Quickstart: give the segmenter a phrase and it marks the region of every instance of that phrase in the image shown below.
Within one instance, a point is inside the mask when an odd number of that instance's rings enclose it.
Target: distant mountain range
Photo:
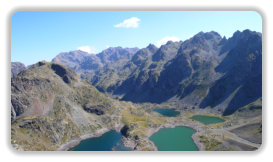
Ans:
[[[174,42],[170,41],[159,48],[151,44],[142,49],[134,48],[109,48],[96,55],[92,55],[81,51],[74,51],[66,53],[62,53],[55,57],[52,61],[66,65],[80,74],[84,78],[88,80],[99,90],[114,96],[123,100],[135,102],[145,102],[160,103],[172,100],[180,100],[191,105],[198,105],[202,108],[209,107],[215,107],[226,115],[233,113],[238,108],[256,100],[262,96],[262,33],[246,30],[242,32],[236,31],[230,39],[223,38],[216,32],[201,32],[186,41]]]
[[[203,108],[210,107],[227,115],[231,114],[239,108],[252,102],[262,97],[262,33],[246,30],[242,32],[236,31],[231,38],[227,39],[221,36],[216,32],[200,32],[188,40],[177,42],[170,41],[158,48],[154,45],[150,44],[144,49],[133,48],[111,47],[95,55],[79,50],[61,53],[55,57],[52,61],[62,64],[70,68],[80,75],[82,78],[86,79],[100,91],[118,99],[138,103],[146,102],[159,103],[174,101],[178,101]],[[18,73],[26,68],[22,63],[12,63],[12,76],[16,76]]]

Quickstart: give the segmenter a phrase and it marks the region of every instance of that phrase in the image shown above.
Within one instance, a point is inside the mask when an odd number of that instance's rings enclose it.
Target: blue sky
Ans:
[[[67,52],[73,50],[81,49],[93,53],[97,53],[109,47],[114,47],[118,46],[125,47],[137,47],[141,48],[145,47],[150,43],[157,45],[163,44],[168,40],[185,40],[201,31],[206,32],[214,30],[223,36],[230,37],[237,30],[241,31],[247,29],[262,32],[262,18],[257,12],[251,11],[21,11],[14,14],[11,20],[11,61],[20,61],[27,65],[33,64],[41,60],[49,61],[61,52]]]

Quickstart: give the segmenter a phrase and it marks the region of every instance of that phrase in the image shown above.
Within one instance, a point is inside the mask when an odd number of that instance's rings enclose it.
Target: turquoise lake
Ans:
[[[174,117],[179,115],[180,113],[180,112],[173,110],[175,109],[169,109],[160,108],[156,109],[153,109],[153,111],[154,111],[168,117]]]
[[[179,127],[171,128],[163,128],[150,137],[150,140],[154,142],[154,143],[157,147],[159,151],[198,151],[198,149],[193,140],[191,137],[195,132],[195,130],[188,127],[178,126]]]
[[[194,120],[196,120],[203,123],[207,125],[207,124],[220,123],[226,121],[220,118],[211,116],[200,115],[196,115],[191,118]]]
[[[70,149],[69,151],[130,151],[131,149],[124,146],[122,141],[121,138],[122,137],[121,133],[117,132],[112,130],[103,134],[102,136],[88,139],[82,141],[76,146]]]

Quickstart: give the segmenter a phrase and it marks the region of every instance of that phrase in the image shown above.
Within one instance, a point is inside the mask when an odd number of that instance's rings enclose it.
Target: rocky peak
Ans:
[[[54,62],[62,64],[67,66],[72,69],[76,71],[80,68],[80,63],[84,61],[88,57],[92,57],[95,55],[93,54],[89,54],[86,52],[79,50],[74,50],[76,51],[64,52],[63,52],[59,54],[54,58],[53,57],[52,62]]]
[[[182,42],[183,41],[178,42],[168,41],[166,44],[161,46],[152,57],[152,60],[158,62],[156,61],[160,61],[164,60],[167,61],[175,57]]]
[[[232,37],[228,39],[228,41],[232,41],[245,40],[249,39],[251,37],[260,37],[262,36],[261,33],[249,30],[250,29],[247,29],[243,31],[242,32],[238,31],[235,32]]]
[[[223,45],[227,42],[227,38],[224,36],[220,42],[219,45]]]
[[[251,39],[257,39],[255,40],[260,39],[260,41],[262,36],[261,33],[253,31],[251,31],[248,29],[247,29],[243,31],[242,32],[238,31],[235,32],[232,37],[227,40],[225,44],[221,50],[220,54],[222,54],[226,52],[227,52],[232,49],[237,45],[238,45],[239,42],[245,42],[250,40]]]
[[[152,52],[153,53],[154,53],[159,49],[153,44],[149,44],[146,48]]]
[[[88,52],[80,50],[75,50],[73,51],[68,52],[72,54],[77,54],[75,55],[80,54],[78,55],[83,54],[90,54]]]
[[[138,48],[130,48],[114,47],[110,47],[105,50],[104,50],[100,53],[96,55],[100,59],[102,63],[116,62],[117,61],[127,59],[125,60],[131,59],[131,58],[138,50]]]
[[[193,37],[193,41],[200,42],[198,41],[207,40],[218,40],[222,39],[220,34],[216,32],[212,31],[210,32],[205,32],[207,33],[201,32],[200,32]]]
[[[210,32],[204,33],[205,32],[200,32],[191,38],[183,42],[179,51],[181,52],[178,53],[183,53],[182,51],[189,51],[185,53],[188,53],[192,51],[192,50],[199,51],[199,53],[205,57],[206,58],[213,56],[217,53],[219,48],[218,45],[222,39],[220,35],[217,33],[213,31]]]

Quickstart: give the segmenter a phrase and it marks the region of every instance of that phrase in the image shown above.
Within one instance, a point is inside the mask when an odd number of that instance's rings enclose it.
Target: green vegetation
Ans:
[[[129,127],[129,134],[131,137],[135,137],[136,135],[140,137],[144,137],[149,128],[150,127],[154,127],[158,125],[163,124],[166,120],[163,118],[155,117],[151,116],[146,112],[131,105],[127,104],[126,109],[123,110],[122,115],[122,122]]]

